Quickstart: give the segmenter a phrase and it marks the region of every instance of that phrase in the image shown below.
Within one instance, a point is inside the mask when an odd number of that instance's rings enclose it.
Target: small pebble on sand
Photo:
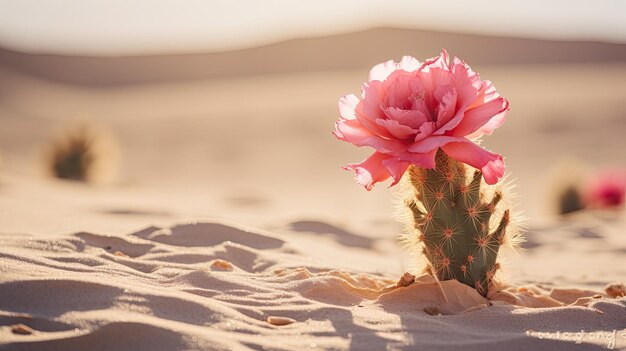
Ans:
[[[287,325],[297,322],[294,319],[286,317],[276,316],[269,316],[266,321],[270,324],[278,326]]]
[[[438,307],[434,306],[429,306],[424,308],[424,312],[425,312],[430,315],[436,316],[437,315],[441,315],[441,311]]]
[[[234,269],[233,265],[229,262],[221,259],[215,259],[211,264],[211,268],[213,269],[230,271]]]
[[[17,324],[12,326],[11,325],[11,329],[14,334],[27,335],[33,334],[34,330],[31,328],[23,324]]]
[[[415,276],[407,272],[405,272],[396,285],[399,287],[406,287],[414,283],[415,281]]]
[[[614,282],[616,283],[611,283],[607,285],[604,289],[607,295],[611,297],[616,298],[626,296],[626,287],[624,283],[618,282]]]

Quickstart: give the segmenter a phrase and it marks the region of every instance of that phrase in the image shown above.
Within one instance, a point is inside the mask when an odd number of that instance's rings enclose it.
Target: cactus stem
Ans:
[[[461,271],[463,274],[464,278],[467,278],[468,274],[467,264],[466,266],[466,264],[462,264],[460,267]]]
[[[501,220],[499,225],[492,235],[499,241],[504,239],[504,237],[506,233],[506,228],[509,224],[510,220],[510,214],[508,208],[504,213]]]
[[[503,195],[501,191],[496,191],[490,203],[491,206],[496,207],[500,201],[502,199]]]
[[[446,227],[443,231],[442,233],[444,238],[444,240],[448,241],[454,238],[453,237],[454,232],[452,228],[450,228]]]
[[[442,232],[443,240],[442,238],[442,243],[449,249],[453,248],[454,244],[458,245],[458,241],[455,237],[454,230],[450,228],[445,228]]]
[[[466,216],[467,214],[466,222],[471,221],[474,228],[475,229],[479,228],[478,222],[479,224],[479,215],[480,215],[482,211],[481,211],[475,206],[470,206],[466,208]]]
[[[426,258],[430,273],[440,280],[456,279],[475,289],[485,297],[499,267],[496,261],[499,249],[507,239],[506,233],[510,220],[509,210],[504,211],[496,227],[491,225],[494,213],[499,213],[497,207],[502,204],[503,193],[499,190],[495,191],[492,198],[486,198],[487,191],[481,191],[483,174],[479,171],[468,172],[464,164],[448,157],[443,151],[439,150],[436,157],[436,169],[424,169],[413,166],[409,167],[405,183],[409,188],[407,192],[409,199],[405,201],[406,207],[412,212],[413,226],[417,233],[412,238],[424,247],[422,251]]]
[[[480,280],[476,280],[474,284],[475,285],[475,289],[482,295],[484,295],[487,293],[484,290],[484,289]]]
[[[420,221],[424,226],[424,228],[432,228],[433,226],[434,218],[432,212],[428,211],[422,215]]]

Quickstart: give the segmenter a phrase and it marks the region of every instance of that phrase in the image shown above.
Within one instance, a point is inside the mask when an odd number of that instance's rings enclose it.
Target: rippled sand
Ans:
[[[492,348],[570,350],[576,340],[549,339],[541,333],[622,330],[626,325],[626,299],[613,299],[600,291],[543,288],[535,286],[509,289],[488,300],[462,284],[450,281],[439,284],[425,275],[406,287],[396,286],[399,276],[377,273],[373,266],[363,269],[362,264],[369,254],[334,241],[320,241],[313,250],[341,255],[327,261],[307,252],[311,247],[305,234],[279,235],[216,222],[186,224],[164,228],[152,227],[130,234],[108,235],[87,232],[44,238],[22,235],[2,235],[0,249],[0,349],[40,350],[99,349],[134,350],[209,349],[221,350],[270,349],[298,350],[313,349],[348,349],[367,350],[423,348],[428,349],[453,349],[461,345],[466,349]],[[600,349],[605,342],[585,336],[584,349]],[[20,323],[31,329],[27,335],[11,332]],[[287,325],[270,324],[279,317],[286,317]],[[334,261],[341,261],[345,269],[333,269]],[[618,340],[618,346],[624,347],[626,340]]]

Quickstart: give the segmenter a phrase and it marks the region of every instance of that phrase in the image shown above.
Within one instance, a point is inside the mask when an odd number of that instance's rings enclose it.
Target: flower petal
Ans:
[[[382,85],[385,97],[382,102],[386,107],[395,107],[405,109],[411,108],[413,98],[418,91],[423,91],[423,86],[420,80],[413,74],[402,71],[395,71]]]
[[[508,110],[508,101],[502,97],[498,97],[498,98],[477,106],[466,111],[462,119],[456,127],[452,130],[451,134],[460,137],[470,135],[484,126],[493,118]],[[488,130],[490,135],[494,128]],[[504,116],[502,116],[502,123]]]
[[[420,126],[429,121],[428,117],[422,111],[414,110],[406,110],[394,107],[389,107],[384,110],[385,115],[390,119],[395,120],[404,125],[416,129],[420,128]]]
[[[500,97],[500,96],[496,91],[495,87],[491,81],[487,80],[481,82],[481,85],[473,101],[467,108],[470,109]]]
[[[502,125],[505,121],[506,115],[508,111],[508,107],[505,111],[491,118],[489,121],[476,131],[466,136],[469,139],[475,139],[480,137],[483,135],[491,135],[493,131]]]
[[[421,82],[424,90],[423,98],[426,109],[430,110],[430,112],[433,112],[434,108],[438,106],[439,100],[436,95],[438,88],[441,87],[451,86],[453,82],[454,76],[450,71],[437,67],[431,67],[417,72],[416,75]],[[436,118],[438,116],[434,115],[432,116]]]
[[[370,70],[369,77],[369,81],[377,80],[382,81],[386,80],[391,73],[397,70],[403,70],[408,72],[412,72],[416,70],[420,67],[420,62],[413,57],[409,56],[403,56],[401,60],[397,63],[392,60],[387,61],[379,64],[375,66]]]
[[[454,117],[456,108],[457,100],[457,94],[455,90],[450,86],[441,86],[436,89],[435,93],[435,97],[439,102],[439,109],[436,123],[439,128],[439,130],[443,129],[445,131],[447,125],[450,120]]]
[[[340,98],[338,104],[340,115],[342,118],[350,120],[356,119],[356,109],[358,105],[361,101],[356,95],[350,94]]]
[[[401,179],[404,173],[411,163],[407,161],[401,161],[396,157],[394,157],[383,161],[383,164],[394,181],[389,187],[396,185]]]
[[[355,171],[355,179],[357,183],[364,186],[368,191],[371,190],[374,184],[386,180],[391,176],[386,168],[383,164],[383,161],[393,157],[379,152],[376,152],[359,164],[350,164],[342,168]]]
[[[435,132],[436,135],[443,135],[447,132],[454,129],[464,118],[464,114],[467,108],[478,101],[477,96],[484,97],[484,94],[479,94],[481,87],[483,90],[491,83],[487,81],[481,82],[478,74],[477,74],[464,62],[456,57],[453,60],[452,70],[454,78],[453,83],[456,94],[456,103],[455,108],[456,112],[453,117],[449,118],[444,125]]]
[[[417,141],[410,145],[407,150],[413,153],[427,153],[437,149],[448,143],[452,142],[456,142],[463,141],[464,138],[455,137],[451,136],[443,136],[431,135],[431,136],[419,141]]]
[[[465,108],[469,106],[475,100],[482,83],[479,75],[472,70],[465,62],[455,57],[453,61],[452,71],[455,77],[454,83],[458,96],[458,101],[457,103],[460,107]]]
[[[418,142],[427,138],[431,136],[434,132],[436,128],[436,126],[435,122],[424,122],[419,128],[419,132],[415,137],[414,142]]]
[[[484,178],[487,184],[495,184],[504,175],[505,169],[503,158],[499,155],[488,151],[471,141],[464,138],[462,141],[456,142],[452,142],[445,144],[442,148],[445,153],[452,158],[481,170]]]
[[[407,152],[397,157],[390,158],[383,161],[383,164],[386,168],[388,172],[394,180],[394,181],[389,187],[396,185],[401,179],[406,170],[411,164],[419,167],[433,169],[437,163],[435,161],[436,149],[428,153],[420,154],[411,153]]]
[[[438,68],[446,70],[450,70],[450,68],[448,62],[448,54],[446,50],[442,48],[442,52],[439,56],[428,59],[423,62],[421,68],[420,66],[420,71],[424,69],[429,70],[427,69],[434,68]]]
[[[376,123],[376,119],[384,119],[385,116],[381,108],[382,101],[384,94],[382,83],[378,81],[372,81],[363,85],[363,101],[356,110],[356,119],[360,121],[363,126],[372,132],[384,138],[392,139],[393,135],[383,127]]]
[[[356,146],[369,146],[377,150],[385,153],[398,154],[402,152],[406,149],[406,143],[400,140],[383,138],[373,133],[362,125],[358,120],[340,120],[335,123],[335,130],[333,133],[339,140],[346,141]]]
[[[405,54],[397,65],[398,69],[400,69],[409,72],[413,72],[418,69],[420,68],[421,64],[417,59],[411,56]]]
[[[378,125],[382,126],[392,134],[395,138],[400,139],[413,139],[416,134],[418,130],[412,128],[401,124],[396,120],[390,119],[377,119],[376,122]]]
[[[436,163],[435,160],[437,149],[436,149],[426,153],[415,153],[407,152],[399,156],[398,159],[402,161],[407,161],[416,166],[430,169],[435,168]]]

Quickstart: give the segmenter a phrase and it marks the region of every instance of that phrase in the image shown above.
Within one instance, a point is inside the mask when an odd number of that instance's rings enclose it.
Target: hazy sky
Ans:
[[[397,27],[508,36],[573,40],[595,40],[626,43],[626,0],[525,0],[521,1],[463,0],[456,1],[384,0],[322,0],[308,1],[286,0],[226,0],[220,1],[178,0],[0,0],[0,46],[28,52],[94,55],[122,55],[221,51],[261,45],[292,38],[328,35],[375,27]]]

